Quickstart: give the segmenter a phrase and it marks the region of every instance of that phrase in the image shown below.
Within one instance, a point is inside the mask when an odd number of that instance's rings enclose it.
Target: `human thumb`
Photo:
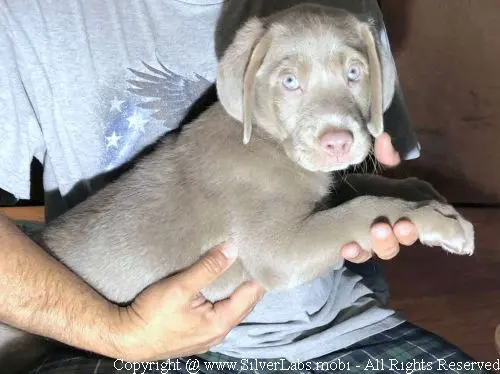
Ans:
[[[236,259],[238,254],[237,249],[229,243],[219,245],[208,251],[196,262],[180,273],[176,275],[177,281],[181,283],[193,295],[197,293],[202,289],[208,286],[216,280],[233,264]]]

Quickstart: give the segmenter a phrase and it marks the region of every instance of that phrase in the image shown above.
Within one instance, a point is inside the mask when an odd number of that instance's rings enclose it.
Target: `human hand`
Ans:
[[[377,160],[382,164],[387,167],[394,167],[398,165],[402,161],[398,153],[395,149],[392,144],[391,138],[389,134],[384,132],[375,140],[374,149],[374,154]]]
[[[253,283],[244,283],[227,299],[212,304],[201,296],[200,290],[211,284],[229,268],[236,258],[227,247],[219,246],[210,251],[197,262],[187,269],[165,280],[160,281],[146,289],[135,299],[131,305],[120,309],[119,328],[117,347],[122,359],[132,361],[145,361],[165,359],[203,353],[222,341],[232,328],[242,321],[251,311],[264,294],[264,289]]]
[[[415,243],[418,239],[418,234],[415,226],[409,220],[400,220],[392,227],[387,223],[379,222],[374,224],[371,229],[372,244],[372,248],[362,248],[355,242],[345,244],[341,249],[341,253],[345,260],[355,263],[363,263],[370,259],[374,252],[381,260],[389,260],[395,257],[400,252],[400,245],[409,246]]]
[[[373,225],[371,229],[372,243],[372,248],[362,248],[356,243],[347,243],[341,249],[342,256],[347,260],[354,263],[361,263],[370,259],[374,252],[380,259],[387,260],[392,259],[399,253],[400,245],[408,246],[414,244],[418,239],[418,233],[416,228],[409,220],[400,220],[392,227],[387,223],[377,223]],[[374,150],[375,156],[379,162],[388,167],[393,167],[398,165],[401,161],[400,156],[393,146],[389,134],[384,133],[375,140]]]

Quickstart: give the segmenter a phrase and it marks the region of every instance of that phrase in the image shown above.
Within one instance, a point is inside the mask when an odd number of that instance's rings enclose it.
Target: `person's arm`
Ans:
[[[167,280],[159,282],[146,290],[128,307],[118,307],[107,301],[63,265],[45,252],[5,217],[0,214],[0,321],[26,331],[48,337],[72,346],[114,358],[133,360],[148,360],[173,357],[204,352],[211,346],[219,341],[238,323],[247,315],[262,295],[262,290],[254,285],[246,284],[236,291],[230,299],[213,305],[198,298],[198,291],[212,282],[230,266],[233,260],[223,255],[222,247],[212,251],[189,269]]]
[[[104,299],[64,266],[41,249],[4,216],[0,215],[0,321],[7,324],[33,333],[52,338],[67,344],[99,353],[114,356],[118,351],[118,346],[111,332],[119,309]]]

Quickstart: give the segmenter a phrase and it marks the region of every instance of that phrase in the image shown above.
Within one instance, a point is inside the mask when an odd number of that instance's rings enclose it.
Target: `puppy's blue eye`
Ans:
[[[300,88],[300,84],[296,76],[290,74],[288,75],[287,75],[283,78],[282,83],[285,88],[289,90],[298,90],[296,89]]]
[[[348,81],[353,82],[358,81],[361,77],[361,69],[359,66],[355,65],[352,65],[348,68],[347,73],[347,77]]]

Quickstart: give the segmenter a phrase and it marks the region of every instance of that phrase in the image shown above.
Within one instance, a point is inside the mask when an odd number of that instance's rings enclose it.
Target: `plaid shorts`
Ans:
[[[390,330],[377,334],[341,351],[335,352],[313,360],[301,362],[290,362],[283,359],[238,359],[215,353],[156,362],[134,363],[86,355],[63,353],[46,358],[44,362],[33,369],[29,374],[146,374],[181,373],[195,374],[222,373],[250,373],[254,374],[291,373],[399,373],[403,374],[418,373],[493,373],[498,368],[491,363],[486,367],[443,339],[408,322],[406,322]]]

